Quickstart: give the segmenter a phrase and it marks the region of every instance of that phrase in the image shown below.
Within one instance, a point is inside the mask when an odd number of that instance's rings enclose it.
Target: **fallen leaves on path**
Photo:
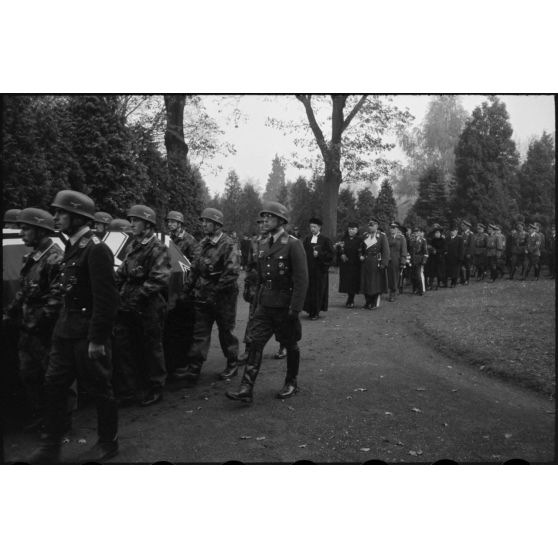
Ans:
[[[410,411],[417,413],[422,413],[422,410],[416,407],[414,407],[410,409],[412,410]]]

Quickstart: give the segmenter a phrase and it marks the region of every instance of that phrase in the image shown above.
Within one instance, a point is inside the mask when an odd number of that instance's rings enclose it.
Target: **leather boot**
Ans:
[[[225,369],[219,375],[219,379],[222,380],[226,380],[230,379],[238,374],[238,370],[239,366],[238,362],[231,362],[233,363],[228,363]]]
[[[183,368],[177,368],[171,378],[175,382],[176,382],[185,387],[191,387],[195,386],[198,382],[201,370],[201,369],[190,365]]]
[[[297,379],[300,361],[300,351],[298,347],[296,348],[287,350],[287,372],[285,382],[283,388],[277,393],[276,397],[280,399],[286,399],[293,396],[298,390]]]
[[[253,387],[260,368],[262,356],[262,350],[251,347],[248,359],[244,371],[239,390],[235,392],[227,391],[225,395],[230,399],[247,403],[252,403],[253,399]]]
[[[82,455],[80,459],[80,463],[101,463],[115,456],[118,452],[118,440],[117,436],[118,424],[118,402],[113,398],[98,399],[96,403],[97,411],[97,421],[98,441],[93,447]]]
[[[107,441],[101,441],[100,438],[94,446],[80,457],[80,464],[93,464],[102,463],[115,456],[118,452],[118,439]]]

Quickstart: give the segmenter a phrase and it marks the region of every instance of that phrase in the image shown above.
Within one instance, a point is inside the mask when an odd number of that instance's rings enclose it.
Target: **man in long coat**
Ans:
[[[390,233],[388,239],[390,257],[387,270],[388,272],[388,278],[389,296],[388,301],[392,302],[395,301],[396,292],[398,288],[400,273],[406,263],[407,255],[407,244],[405,236],[402,233],[402,226],[397,222],[390,223]]]
[[[362,241],[362,237],[358,234],[358,223],[354,222],[349,222],[347,226],[347,230],[341,242],[337,244],[338,257],[340,274],[339,283],[339,293],[347,293],[348,297],[345,306],[348,308],[354,308],[354,297],[360,290],[360,274],[361,270],[360,251]]]
[[[386,270],[389,260],[389,245],[385,233],[378,231],[379,220],[371,218],[369,222],[369,231],[364,238],[361,247],[361,254],[360,258],[362,262],[361,281],[361,290],[364,295],[366,300],[365,309],[371,310],[380,306],[380,295],[387,291],[387,278]]]
[[[321,234],[321,230],[323,223],[320,218],[312,218],[309,223],[310,225],[310,234],[304,239],[303,244],[307,260],[309,279],[308,287],[303,310],[308,313],[311,320],[318,320],[320,311],[327,311],[328,307],[328,289],[329,285],[328,276],[328,270],[333,261],[334,252],[333,245],[330,239]]]
[[[447,243],[446,266],[446,278],[450,279],[452,288],[456,287],[460,269],[460,264],[464,259],[464,240],[462,236],[458,235],[458,229],[456,224],[450,228],[450,232],[446,239]]]

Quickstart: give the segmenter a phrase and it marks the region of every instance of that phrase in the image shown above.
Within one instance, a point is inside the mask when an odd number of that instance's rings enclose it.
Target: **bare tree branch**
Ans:
[[[307,95],[297,94],[296,98],[304,105],[309,123],[312,131],[316,139],[319,148],[325,160],[329,156],[329,152],[328,147],[322,132],[316,119],[310,102],[311,96]]]
[[[342,132],[345,131],[354,117],[359,111],[362,107],[368,95],[363,95],[359,100],[355,106],[353,108],[343,123]]]

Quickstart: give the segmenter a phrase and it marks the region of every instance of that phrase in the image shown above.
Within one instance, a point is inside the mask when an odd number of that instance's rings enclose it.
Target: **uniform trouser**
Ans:
[[[476,254],[474,257],[474,262],[476,270],[476,274],[477,278],[482,278],[484,275],[486,271],[486,256],[483,254]]]
[[[501,277],[503,277],[505,273],[506,263],[505,255],[501,254],[497,256],[496,264],[497,270]]]
[[[302,336],[302,329],[300,319],[289,317],[287,308],[273,308],[259,305],[257,308],[252,321],[252,340],[247,364],[255,378],[261,364],[261,355],[266,344],[274,334],[281,345],[285,347],[287,352],[287,368],[286,383],[293,383],[298,376],[300,356],[298,344]]]
[[[254,296],[251,301],[249,307],[248,320],[246,326],[243,342],[247,345],[250,345],[251,341],[251,329],[253,322],[253,317],[254,317],[257,305],[257,296]]]
[[[149,305],[141,315],[135,311],[119,311],[114,331],[115,357],[115,388],[119,396],[132,396],[147,383],[148,389],[160,389],[164,387],[167,375],[164,354],[162,337],[165,317],[165,308],[162,302]]]
[[[394,262],[390,261],[388,265],[387,271],[388,283],[388,287],[390,294],[394,295],[399,288],[400,269],[399,262]]]
[[[512,279],[518,267],[521,266],[521,275],[523,275],[525,268],[525,255],[522,253],[512,253],[510,261],[510,277]]]
[[[524,275],[525,279],[529,274],[532,267],[534,270],[534,274],[535,278],[538,278],[540,273],[540,256],[533,254],[527,254],[527,267]]]
[[[187,357],[189,368],[199,371],[207,358],[210,345],[213,324],[217,323],[220,346],[229,366],[237,364],[239,341],[233,333],[236,320],[236,311],[238,291],[234,290],[225,296],[219,296],[215,302],[207,302],[195,301],[195,319],[192,344]]]
[[[417,264],[412,266],[412,281],[413,291],[421,292],[424,293],[425,289],[424,266],[421,264]]]
[[[469,282],[471,273],[471,260],[470,256],[465,256],[465,258],[461,263],[460,271],[461,283],[464,284]]]
[[[497,256],[495,255],[491,255],[487,256],[487,264],[488,268],[490,271],[490,277],[494,282],[497,278],[498,274],[497,261]]]
[[[45,401],[44,389],[45,377],[48,366],[50,346],[50,336],[41,336],[25,331],[20,332],[18,347],[20,376],[26,392],[29,409],[31,415],[38,416],[44,413]],[[74,381],[68,389],[67,398],[67,412],[71,412],[77,408],[77,381]]]
[[[118,409],[112,386],[112,358],[110,341],[105,344],[106,355],[91,360],[88,355],[88,340],[84,338],[74,339],[69,339],[53,336],[45,380],[46,412],[46,435],[50,442],[59,443],[64,430],[67,408],[67,394],[69,388],[77,378],[82,390],[90,394],[94,399],[97,410],[97,433],[100,441],[111,441],[117,439]]]
[[[168,311],[165,321],[163,343],[166,369],[168,373],[173,373],[177,368],[186,366],[188,351],[192,342],[194,320],[194,307],[193,303],[188,303],[184,301],[178,300],[174,308]]]

